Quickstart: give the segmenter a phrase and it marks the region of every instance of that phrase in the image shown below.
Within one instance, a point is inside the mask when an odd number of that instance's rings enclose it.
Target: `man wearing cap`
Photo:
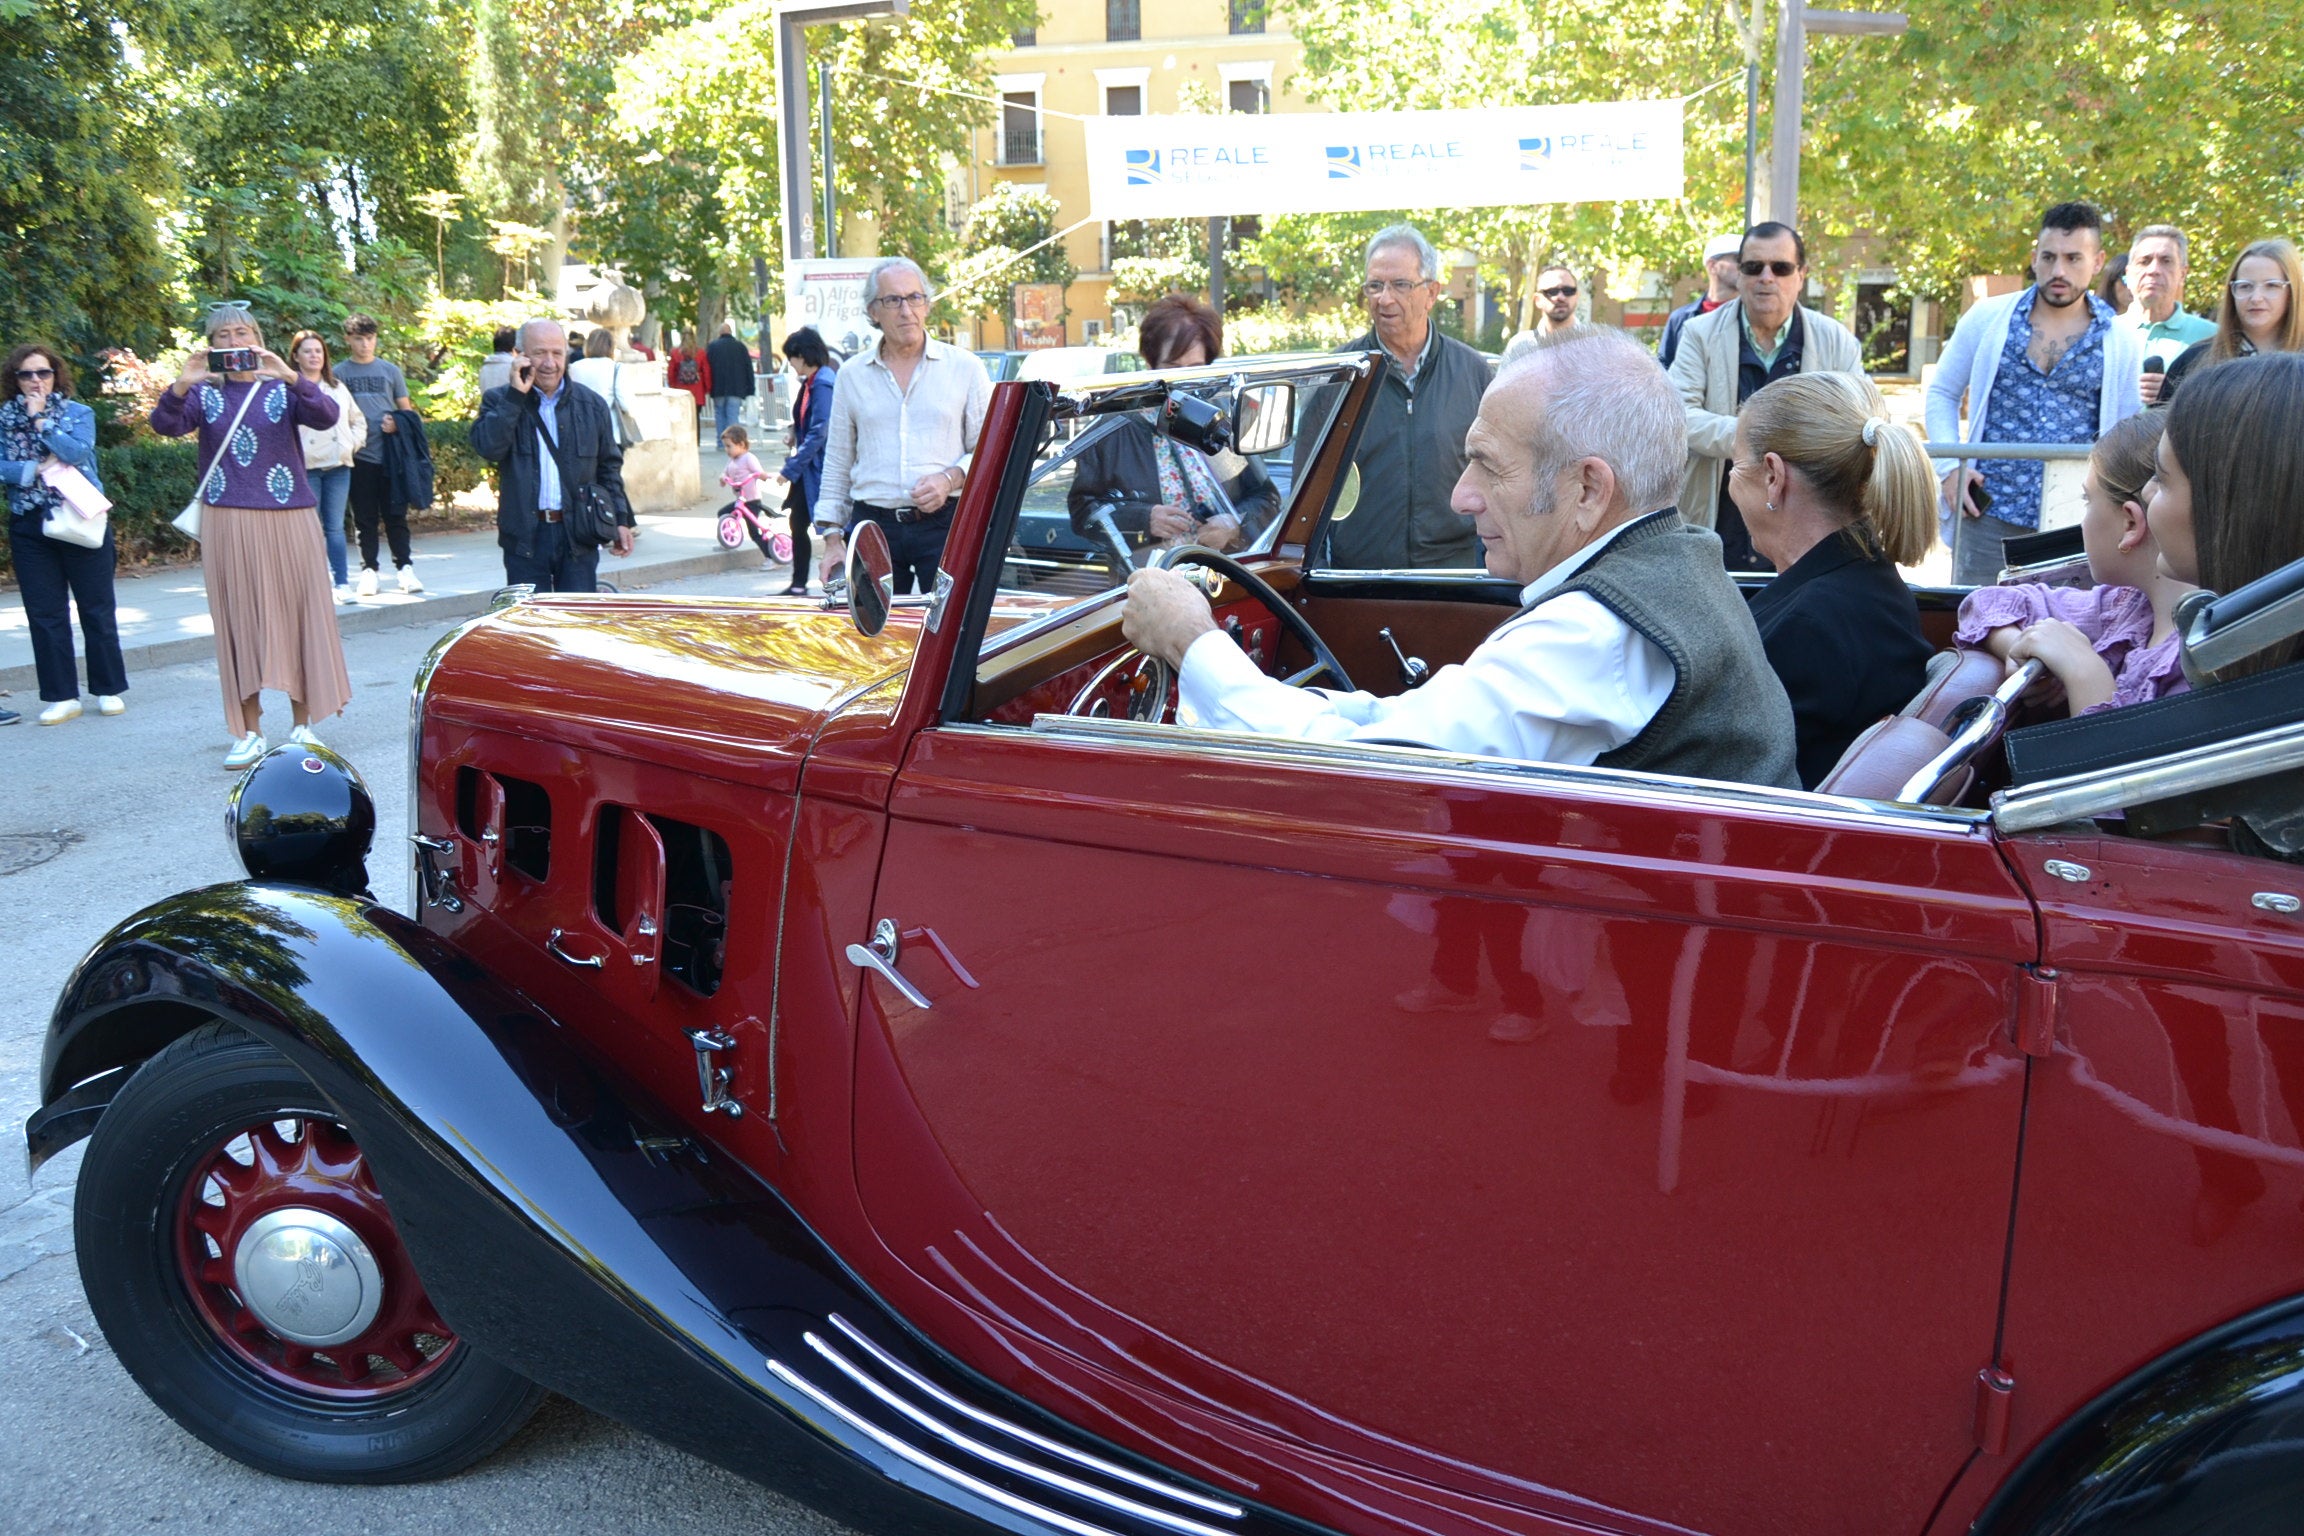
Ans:
[[[1690,318],[1706,314],[1737,297],[1739,290],[1738,264],[1742,237],[1731,234],[1714,238],[1705,249],[1704,262],[1708,285],[1704,294],[1671,312],[1667,319],[1657,355],[1660,365],[1669,371],[1678,347],[1681,329]]]

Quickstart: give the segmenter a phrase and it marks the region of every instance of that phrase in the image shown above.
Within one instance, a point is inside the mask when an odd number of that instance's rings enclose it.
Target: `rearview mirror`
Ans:
[[[850,528],[845,570],[851,619],[858,631],[866,636],[878,635],[887,623],[892,606],[894,593],[892,554],[885,531],[878,523],[858,520]]]
[[[1292,383],[1277,382],[1254,385],[1240,392],[1234,408],[1234,452],[1249,456],[1268,454],[1288,446],[1294,437],[1295,389]]]

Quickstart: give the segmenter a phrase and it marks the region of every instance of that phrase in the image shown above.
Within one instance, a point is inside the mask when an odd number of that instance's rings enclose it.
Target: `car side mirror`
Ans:
[[[878,523],[857,520],[850,529],[845,571],[851,619],[858,631],[867,637],[879,634],[886,625],[892,608],[894,592],[892,555],[886,533]]]
[[[1295,386],[1284,381],[1256,385],[1241,391],[1235,403],[1233,426],[1234,451],[1245,456],[1269,454],[1288,446],[1294,438],[1295,406]]]

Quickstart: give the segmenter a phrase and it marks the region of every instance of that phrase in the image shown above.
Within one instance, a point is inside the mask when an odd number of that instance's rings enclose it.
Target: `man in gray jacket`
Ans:
[[[1386,362],[1354,457],[1361,479],[1357,503],[1349,515],[1331,519],[1322,565],[1333,568],[1380,569],[1478,566],[1482,550],[1468,523],[1449,507],[1451,492],[1466,463],[1465,440],[1491,376],[1483,355],[1432,327],[1429,319],[1440,289],[1438,253],[1417,229],[1401,223],[1374,235],[1365,250],[1362,295],[1372,321],[1372,330],[1348,345],[1347,351],[1381,350]]]
[[[1679,506],[1686,522],[1718,532],[1729,570],[1767,572],[1774,568],[1753,549],[1741,516],[1724,488],[1734,443],[1737,414],[1744,402],[1769,382],[1798,373],[1861,372],[1860,346],[1852,332],[1834,319],[1798,303],[1808,278],[1804,242],[1795,229],[1766,221],[1747,230],[1740,249],[1738,297],[1685,324],[1669,373],[1688,411],[1689,460]]]

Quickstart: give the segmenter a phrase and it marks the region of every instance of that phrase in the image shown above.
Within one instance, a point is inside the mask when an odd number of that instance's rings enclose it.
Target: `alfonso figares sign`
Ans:
[[[1401,113],[1093,117],[1085,122],[1092,218],[1113,220],[1676,198],[1683,193],[1682,101],[1675,100]]]

